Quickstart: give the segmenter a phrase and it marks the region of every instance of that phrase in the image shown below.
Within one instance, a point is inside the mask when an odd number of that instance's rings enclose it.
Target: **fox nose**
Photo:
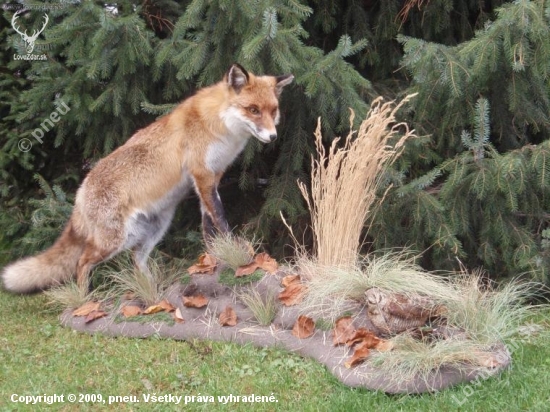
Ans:
[[[272,134],[269,136],[270,142],[274,142],[277,138],[277,134]]]

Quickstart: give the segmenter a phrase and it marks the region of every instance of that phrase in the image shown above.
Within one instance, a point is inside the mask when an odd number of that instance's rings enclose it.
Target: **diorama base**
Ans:
[[[241,344],[249,343],[259,347],[281,347],[305,357],[314,359],[326,366],[329,371],[345,385],[383,391],[387,393],[412,393],[435,392],[459,383],[471,381],[480,375],[496,375],[510,364],[511,359],[504,345],[495,350],[494,356],[505,361],[495,368],[483,369],[466,365],[460,368],[444,367],[425,377],[404,381],[395,376],[390,376],[373,367],[367,362],[348,368],[344,365],[354,351],[345,345],[333,346],[332,330],[316,329],[311,337],[304,339],[297,338],[291,332],[299,313],[296,307],[282,307],[270,326],[260,326],[249,309],[240,302],[236,296],[239,288],[255,288],[261,293],[279,293],[282,289],[280,285],[281,275],[265,275],[260,281],[244,286],[230,287],[219,283],[219,272],[213,275],[193,275],[190,283],[186,285],[176,284],[169,289],[166,299],[175,307],[179,308],[184,319],[184,323],[177,323],[158,321],[143,322],[145,315],[139,316],[139,322],[134,318],[124,318],[116,311],[105,317],[86,323],[83,317],[75,317],[69,309],[61,315],[61,324],[80,332],[140,338],[147,338],[152,336],[182,340],[200,339],[231,342]],[[218,322],[218,316],[228,305],[236,311],[238,323],[234,326],[221,326]],[[183,305],[182,297],[201,294],[210,300],[208,305],[202,308],[190,308]],[[353,317],[355,327],[370,327],[369,322],[362,306],[357,303],[357,310]]]

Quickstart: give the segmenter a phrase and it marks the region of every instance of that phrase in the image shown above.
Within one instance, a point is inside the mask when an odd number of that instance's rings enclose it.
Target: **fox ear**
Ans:
[[[294,80],[294,76],[291,74],[286,74],[288,75],[284,75],[278,76],[276,78],[276,92],[278,97],[281,93],[283,88],[289,84]]]
[[[233,64],[229,70],[227,74],[227,81],[228,85],[232,87],[238,94],[243,87],[247,85],[249,80],[249,75],[247,71],[243,67],[238,64]]]

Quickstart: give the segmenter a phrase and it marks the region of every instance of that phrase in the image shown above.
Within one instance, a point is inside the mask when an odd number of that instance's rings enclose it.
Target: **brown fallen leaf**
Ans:
[[[358,345],[357,345],[353,354],[344,364],[346,368],[350,368],[362,362],[368,357],[370,352],[368,347],[367,342],[363,342]]]
[[[143,314],[146,315],[153,314],[164,311],[163,307],[160,305],[156,304],[148,307],[143,311]]]
[[[84,323],[89,323],[96,319],[101,318],[107,315],[107,313],[103,311],[99,310],[94,310],[87,314],[84,321],[86,322]]]
[[[392,350],[394,346],[393,342],[379,338],[371,331],[365,328],[358,328],[345,342],[347,346],[351,347],[355,345],[356,348],[365,346],[368,349],[374,349],[383,352]]]
[[[100,302],[95,302],[89,301],[91,302],[87,302],[78,308],[73,311],[73,316],[77,317],[82,316],[86,316],[92,312],[94,311],[98,311],[100,306]]]
[[[238,267],[236,271],[235,272],[235,277],[241,277],[250,275],[255,272],[258,268],[258,264],[254,261],[246,265]]]
[[[216,259],[211,255],[207,253],[203,253],[205,254],[200,255],[197,261],[197,263],[188,268],[188,274],[196,274],[200,273],[205,274],[213,274],[216,268],[217,264]]]
[[[288,275],[284,277],[283,277],[281,281],[281,285],[286,288],[287,287],[291,284],[296,283],[300,283],[300,275]]]
[[[227,306],[224,311],[221,312],[219,316],[219,323],[223,326],[235,326],[237,323],[237,317],[236,313],[232,307],[228,306]]]
[[[292,283],[283,290],[278,296],[279,299],[283,305],[288,306],[296,305],[302,301],[305,294],[306,288],[305,284],[299,283]]]
[[[268,254],[264,252],[257,254],[254,260],[259,265],[257,266],[269,273],[273,273],[277,271],[278,269],[278,264],[274,258],[273,258]]]
[[[164,299],[161,301],[160,301],[158,305],[166,312],[170,313],[171,312],[175,311],[176,309],[168,300]]]
[[[338,319],[335,324],[333,331],[333,345],[335,346],[345,344],[354,337],[356,331],[353,325],[351,316],[347,316]]]
[[[314,320],[304,315],[300,315],[294,325],[292,331],[292,335],[300,339],[304,339],[309,337],[314,334],[315,326]]]
[[[207,305],[208,303],[208,299],[204,296],[202,294],[198,294],[198,295],[191,296],[187,297],[188,296],[183,296],[183,303],[185,307],[197,308],[201,308]]]
[[[143,311],[142,310],[139,306],[131,305],[126,305],[121,308],[121,313],[122,313],[124,317],[129,318],[127,317],[132,317],[140,315]]]
[[[258,268],[259,268],[269,273],[275,273],[278,269],[278,263],[267,253],[263,252],[256,255],[252,263],[238,267],[235,273],[235,277],[241,277],[253,274]]]
[[[347,346],[351,347],[357,344],[366,343],[368,348],[373,348],[382,340],[376,336],[373,332],[365,328],[358,328],[353,335],[346,343]]]
[[[178,323],[184,323],[185,320],[184,319],[180,308],[177,308],[172,314],[173,317],[177,324]]]

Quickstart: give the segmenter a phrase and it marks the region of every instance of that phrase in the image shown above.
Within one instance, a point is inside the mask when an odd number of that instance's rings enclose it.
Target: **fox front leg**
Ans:
[[[208,211],[201,199],[202,223],[204,240],[208,242],[217,233],[227,233],[230,231],[228,223],[225,217],[224,209],[218,191],[214,187],[211,195],[212,201],[212,206],[214,213]]]
[[[225,217],[225,212],[217,189],[217,185],[219,179],[213,176],[195,176],[194,180],[197,193],[200,199],[202,218],[203,236],[206,243],[214,237],[216,233],[227,233],[230,231],[228,223]]]

